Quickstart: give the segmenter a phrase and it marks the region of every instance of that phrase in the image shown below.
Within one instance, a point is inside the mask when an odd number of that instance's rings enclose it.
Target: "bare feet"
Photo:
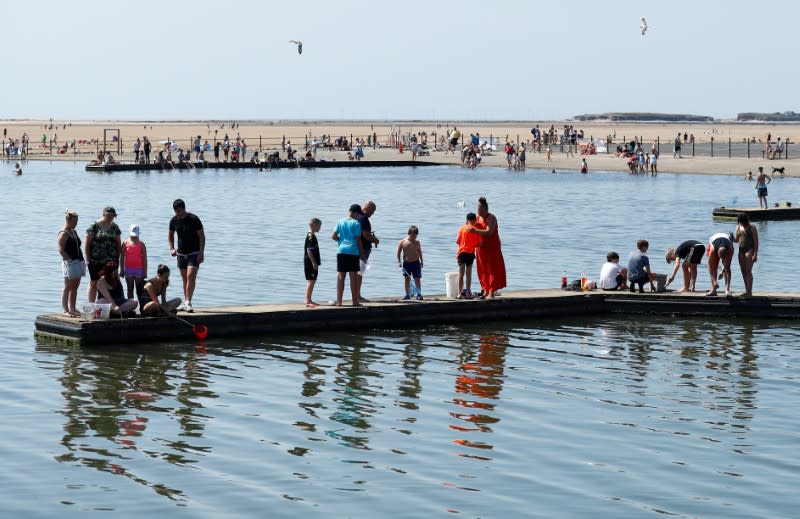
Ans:
[[[318,304],[312,301],[307,301],[305,304],[305,306],[310,308],[314,308],[318,306]]]

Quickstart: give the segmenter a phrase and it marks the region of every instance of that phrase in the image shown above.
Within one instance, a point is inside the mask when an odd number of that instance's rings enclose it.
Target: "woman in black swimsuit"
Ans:
[[[755,226],[750,221],[747,213],[741,213],[737,219],[737,225],[735,237],[739,245],[739,252],[738,257],[745,287],[745,291],[742,295],[747,297],[752,296],[753,275],[752,273],[753,265],[757,260],[759,244],[758,232]]]

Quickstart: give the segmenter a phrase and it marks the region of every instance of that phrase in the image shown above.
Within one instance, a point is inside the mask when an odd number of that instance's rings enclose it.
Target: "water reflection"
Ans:
[[[602,467],[613,461],[633,474],[642,460],[624,450],[626,445],[641,445],[649,463],[693,467],[691,451],[701,441],[717,468],[732,464],[725,455],[747,456],[758,442],[750,437],[751,424],[760,411],[761,359],[777,326],[753,320],[590,319],[535,321],[393,332],[339,333],[217,342],[196,350],[167,346],[96,350],[39,344],[40,362],[60,385],[63,402],[55,411],[64,417],[56,462],[120,476],[182,505],[211,486],[238,485],[231,496],[254,492],[250,505],[279,494],[310,505],[339,500],[338,492],[409,489],[390,500],[415,495],[436,501],[434,486],[481,492],[500,492],[509,481],[540,483],[528,470],[533,462],[544,471],[581,474],[588,459]],[[481,510],[458,492],[456,509],[465,513]],[[797,340],[798,330],[782,326],[780,341],[783,346]],[[603,441],[603,453],[589,447]],[[253,489],[252,481],[263,481],[263,488]],[[518,452],[521,460],[501,453]],[[194,469],[173,473],[173,467]]]
[[[161,483],[157,483],[137,474],[131,451],[176,465],[190,466],[198,462],[197,455],[208,453],[210,446],[176,438],[202,438],[205,418],[199,411],[203,407],[199,399],[217,397],[207,388],[208,373],[199,366],[195,353],[182,356],[164,354],[164,350],[149,352],[139,352],[128,349],[112,350],[91,350],[41,343],[36,346],[39,351],[62,354],[62,375],[57,378],[63,389],[64,407],[59,411],[65,418],[61,443],[66,452],[55,457],[59,463],[76,463],[102,471],[114,473],[151,488],[159,494],[178,501],[184,499],[182,490]],[[146,432],[152,421],[158,423],[160,439],[156,441]],[[173,439],[162,437],[170,424],[178,424]],[[177,416],[176,420],[165,419],[171,415]]]
[[[661,398],[675,401],[682,406],[700,406],[719,415],[710,423],[713,429],[730,428],[738,433],[748,429],[757,405],[758,356],[754,346],[754,335],[761,329],[769,328],[769,324],[751,320],[730,321],[722,319],[713,322],[696,319],[681,319],[672,321],[654,319],[646,321],[633,321],[625,320],[611,324],[602,324],[601,329],[610,341],[611,354],[620,357],[629,368],[627,376],[629,392],[641,396],[633,404],[655,406],[652,402],[654,392],[665,386]],[[680,357],[664,371],[664,355],[676,354]]]
[[[457,395],[452,400],[453,404],[464,409],[464,411],[448,413],[459,422],[450,425],[451,429],[467,434],[454,440],[456,444],[475,449],[490,450],[494,447],[484,436],[476,437],[472,433],[492,433],[491,425],[498,423],[500,419],[496,415],[495,406],[499,403],[504,377],[505,354],[510,339],[507,335],[480,335],[478,349],[468,344],[464,345],[460,356],[458,370],[460,374],[455,378],[455,391]],[[489,459],[484,456],[464,453],[460,455],[482,459]]]
[[[326,434],[341,441],[346,446],[365,450],[369,449],[369,420],[378,410],[381,393],[379,380],[373,383],[371,379],[378,379],[382,377],[381,373],[370,368],[370,363],[380,361],[380,353],[369,343],[361,337],[354,335],[349,337],[347,343],[340,346],[338,363],[335,370],[333,403],[336,409],[330,417],[332,421],[346,426],[345,428],[329,429]]]

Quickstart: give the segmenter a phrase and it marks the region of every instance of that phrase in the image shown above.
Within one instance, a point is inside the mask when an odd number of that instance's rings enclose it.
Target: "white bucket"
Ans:
[[[95,318],[100,319],[106,320],[110,318],[111,304],[101,304],[95,303]]]
[[[458,278],[459,274],[456,272],[449,272],[445,274],[446,286],[446,296],[449,298],[456,298],[458,295]]]
[[[88,302],[83,302],[80,307],[81,318],[85,320],[91,320],[95,319],[95,307],[94,303]]]

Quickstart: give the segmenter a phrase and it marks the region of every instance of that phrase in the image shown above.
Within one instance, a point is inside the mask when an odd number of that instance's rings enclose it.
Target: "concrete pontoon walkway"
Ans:
[[[492,300],[454,300],[440,295],[428,298],[424,301],[399,301],[395,299],[378,299],[359,307],[346,306],[340,307],[322,305],[310,309],[301,304],[273,304],[196,308],[192,315],[182,312],[178,315],[187,321],[206,325],[212,338],[235,336],[339,330],[421,327],[433,324],[450,324],[460,322],[569,317],[578,315],[625,314],[656,314],[676,316],[736,316],[800,319],[800,294],[762,293],[749,297],[708,297],[703,294],[606,292],[596,291],[586,293],[545,289],[533,290],[503,291],[502,297]],[[192,327],[172,318],[141,318],[98,320],[87,320],[62,317],[59,313],[37,316],[35,323],[37,337],[86,345],[132,343],[150,343],[165,340],[194,339]]]

